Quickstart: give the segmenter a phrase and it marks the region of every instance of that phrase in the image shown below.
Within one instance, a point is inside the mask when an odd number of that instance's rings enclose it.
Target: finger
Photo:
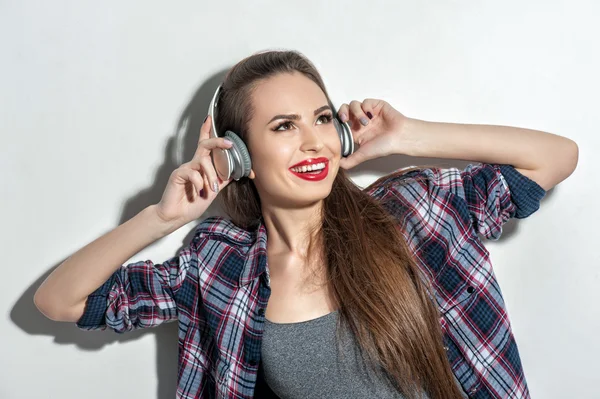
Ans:
[[[226,149],[231,147],[233,143],[229,140],[225,138],[221,137],[217,137],[219,138],[210,138],[203,141],[201,145],[205,148],[211,150],[217,148],[221,148]]]
[[[363,111],[369,119],[374,119],[372,118],[380,113],[379,108],[381,108],[381,106],[382,100],[375,99],[369,98],[367,98],[362,101],[361,107]]]
[[[368,159],[363,152],[356,152],[354,153],[348,157],[340,159],[340,161],[339,165],[344,169],[350,169],[363,162],[367,160]]]
[[[186,180],[192,184],[193,190],[195,193],[191,198],[192,200],[198,196],[200,196],[204,185],[201,177],[198,171],[185,167],[180,171],[180,175]]]
[[[209,179],[205,173],[203,172],[200,174],[202,175],[203,183],[203,197],[207,199],[210,193],[210,186]]]
[[[210,189],[216,193],[218,190],[218,180],[217,176],[216,171],[212,162],[212,157],[206,156],[195,155],[193,159],[189,162],[183,165],[187,169],[191,170],[196,173],[198,173],[203,177],[204,181],[203,185],[204,189]]]
[[[212,119],[208,114],[201,127],[200,131],[199,142],[210,138],[210,133],[212,126]]]
[[[217,192],[212,189],[212,185],[210,182],[210,178],[203,171],[203,176],[206,183],[205,186],[205,190],[209,190],[215,192],[215,195],[224,188],[230,183],[233,181],[233,178],[224,181],[222,180],[217,176],[218,188]]]
[[[219,183],[216,171],[212,161],[212,157],[210,155],[211,151],[217,149],[226,149],[231,147],[233,143],[226,139],[222,138],[212,138],[201,141],[197,151],[190,163],[190,167],[204,173],[207,178],[207,182],[211,190],[217,193],[219,190]]]
[[[342,122],[347,122],[349,119],[349,108],[348,104],[345,103],[341,105],[338,111],[338,116]]]
[[[205,156],[209,155],[210,151],[218,148],[221,149],[227,149],[232,147],[233,143],[229,140],[225,138],[220,137],[216,138],[211,138],[203,140],[199,142],[197,150],[195,156]]]
[[[357,120],[362,126],[364,126],[368,125],[370,119],[362,109],[362,105],[359,101],[353,100],[350,104],[350,112],[351,116]]]
[[[210,157],[204,157],[200,159],[200,164],[203,172],[206,178],[210,188],[213,192],[218,193],[219,189],[219,180],[214,166]]]
[[[195,170],[190,170],[190,179],[194,185],[196,190],[196,194],[200,197],[202,197],[205,184],[202,176],[201,173]]]
[[[199,196],[205,199],[209,198],[208,197],[209,191],[209,184],[207,183],[207,179],[202,170],[194,170],[190,169],[190,173],[194,176],[194,184],[198,186],[198,190],[197,192]]]

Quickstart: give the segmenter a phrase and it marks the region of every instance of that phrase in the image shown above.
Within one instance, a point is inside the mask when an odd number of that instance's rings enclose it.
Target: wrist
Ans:
[[[183,224],[178,222],[174,220],[167,220],[162,217],[159,212],[156,204],[153,204],[143,209],[141,213],[149,227],[153,229],[152,230],[157,232],[157,236],[163,237],[179,229]]]
[[[420,151],[421,143],[419,138],[423,137],[419,133],[420,126],[427,122],[412,118],[406,117],[403,122],[397,136],[395,153],[398,154],[411,156],[415,157],[420,155]]]

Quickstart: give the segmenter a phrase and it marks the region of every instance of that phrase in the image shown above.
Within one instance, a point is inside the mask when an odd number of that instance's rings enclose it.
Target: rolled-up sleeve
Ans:
[[[502,231],[502,226],[511,218],[523,219],[531,215],[539,209],[541,199],[545,197],[546,191],[534,181],[519,172],[512,165],[486,164],[471,164],[462,170],[455,168],[430,170],[435,183],[448,189],[465,201],[471,215],[474,229],[485,238],[495,240],[500,238]]]
[[[154,327],[166,322],[177,320],[177,307],[176,294],[186,277],[187,271],[197,260],[196,242],[192,241],[189,245],[181,249],[177,256],[173,257],[162,263],[156,264],[149,260],[135,262],[121,267],[115,271],[105,283],[88,296],[84,312],[80,319],[76,323],[77,327],[84,330],[104,330],[108,328],[120,333],[140,328]]]

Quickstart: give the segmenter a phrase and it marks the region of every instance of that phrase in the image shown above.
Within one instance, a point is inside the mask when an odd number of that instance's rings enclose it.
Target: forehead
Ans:
[[[298,72],[292,73],[282,73],[269,78],[259,83],[255,88],[252,95],[252,100],[255,112],[256,119],[270,118],[274,115],[280,113],[300,113],[309,112],[311,113],[317,108],[328,103],[325,95],[319,86],[309,78]]]

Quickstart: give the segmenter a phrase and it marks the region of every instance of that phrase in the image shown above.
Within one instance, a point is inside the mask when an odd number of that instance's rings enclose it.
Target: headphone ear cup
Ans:
[[[228,130],[225,133],[223,137],[231,140],[233,144],[229,150],[234,162],[232,176],[235,181],[239,180],[240,178],[249,176],[251,168],[251,159],[247,147],[241,138],[233,132]]]
[[[334,124],[340,138],[341,146],[341,157],[347,157],[354,152],[354,144],[353,137],[350,126],[347,122],[343,122],[336,117],[334,120]]]

